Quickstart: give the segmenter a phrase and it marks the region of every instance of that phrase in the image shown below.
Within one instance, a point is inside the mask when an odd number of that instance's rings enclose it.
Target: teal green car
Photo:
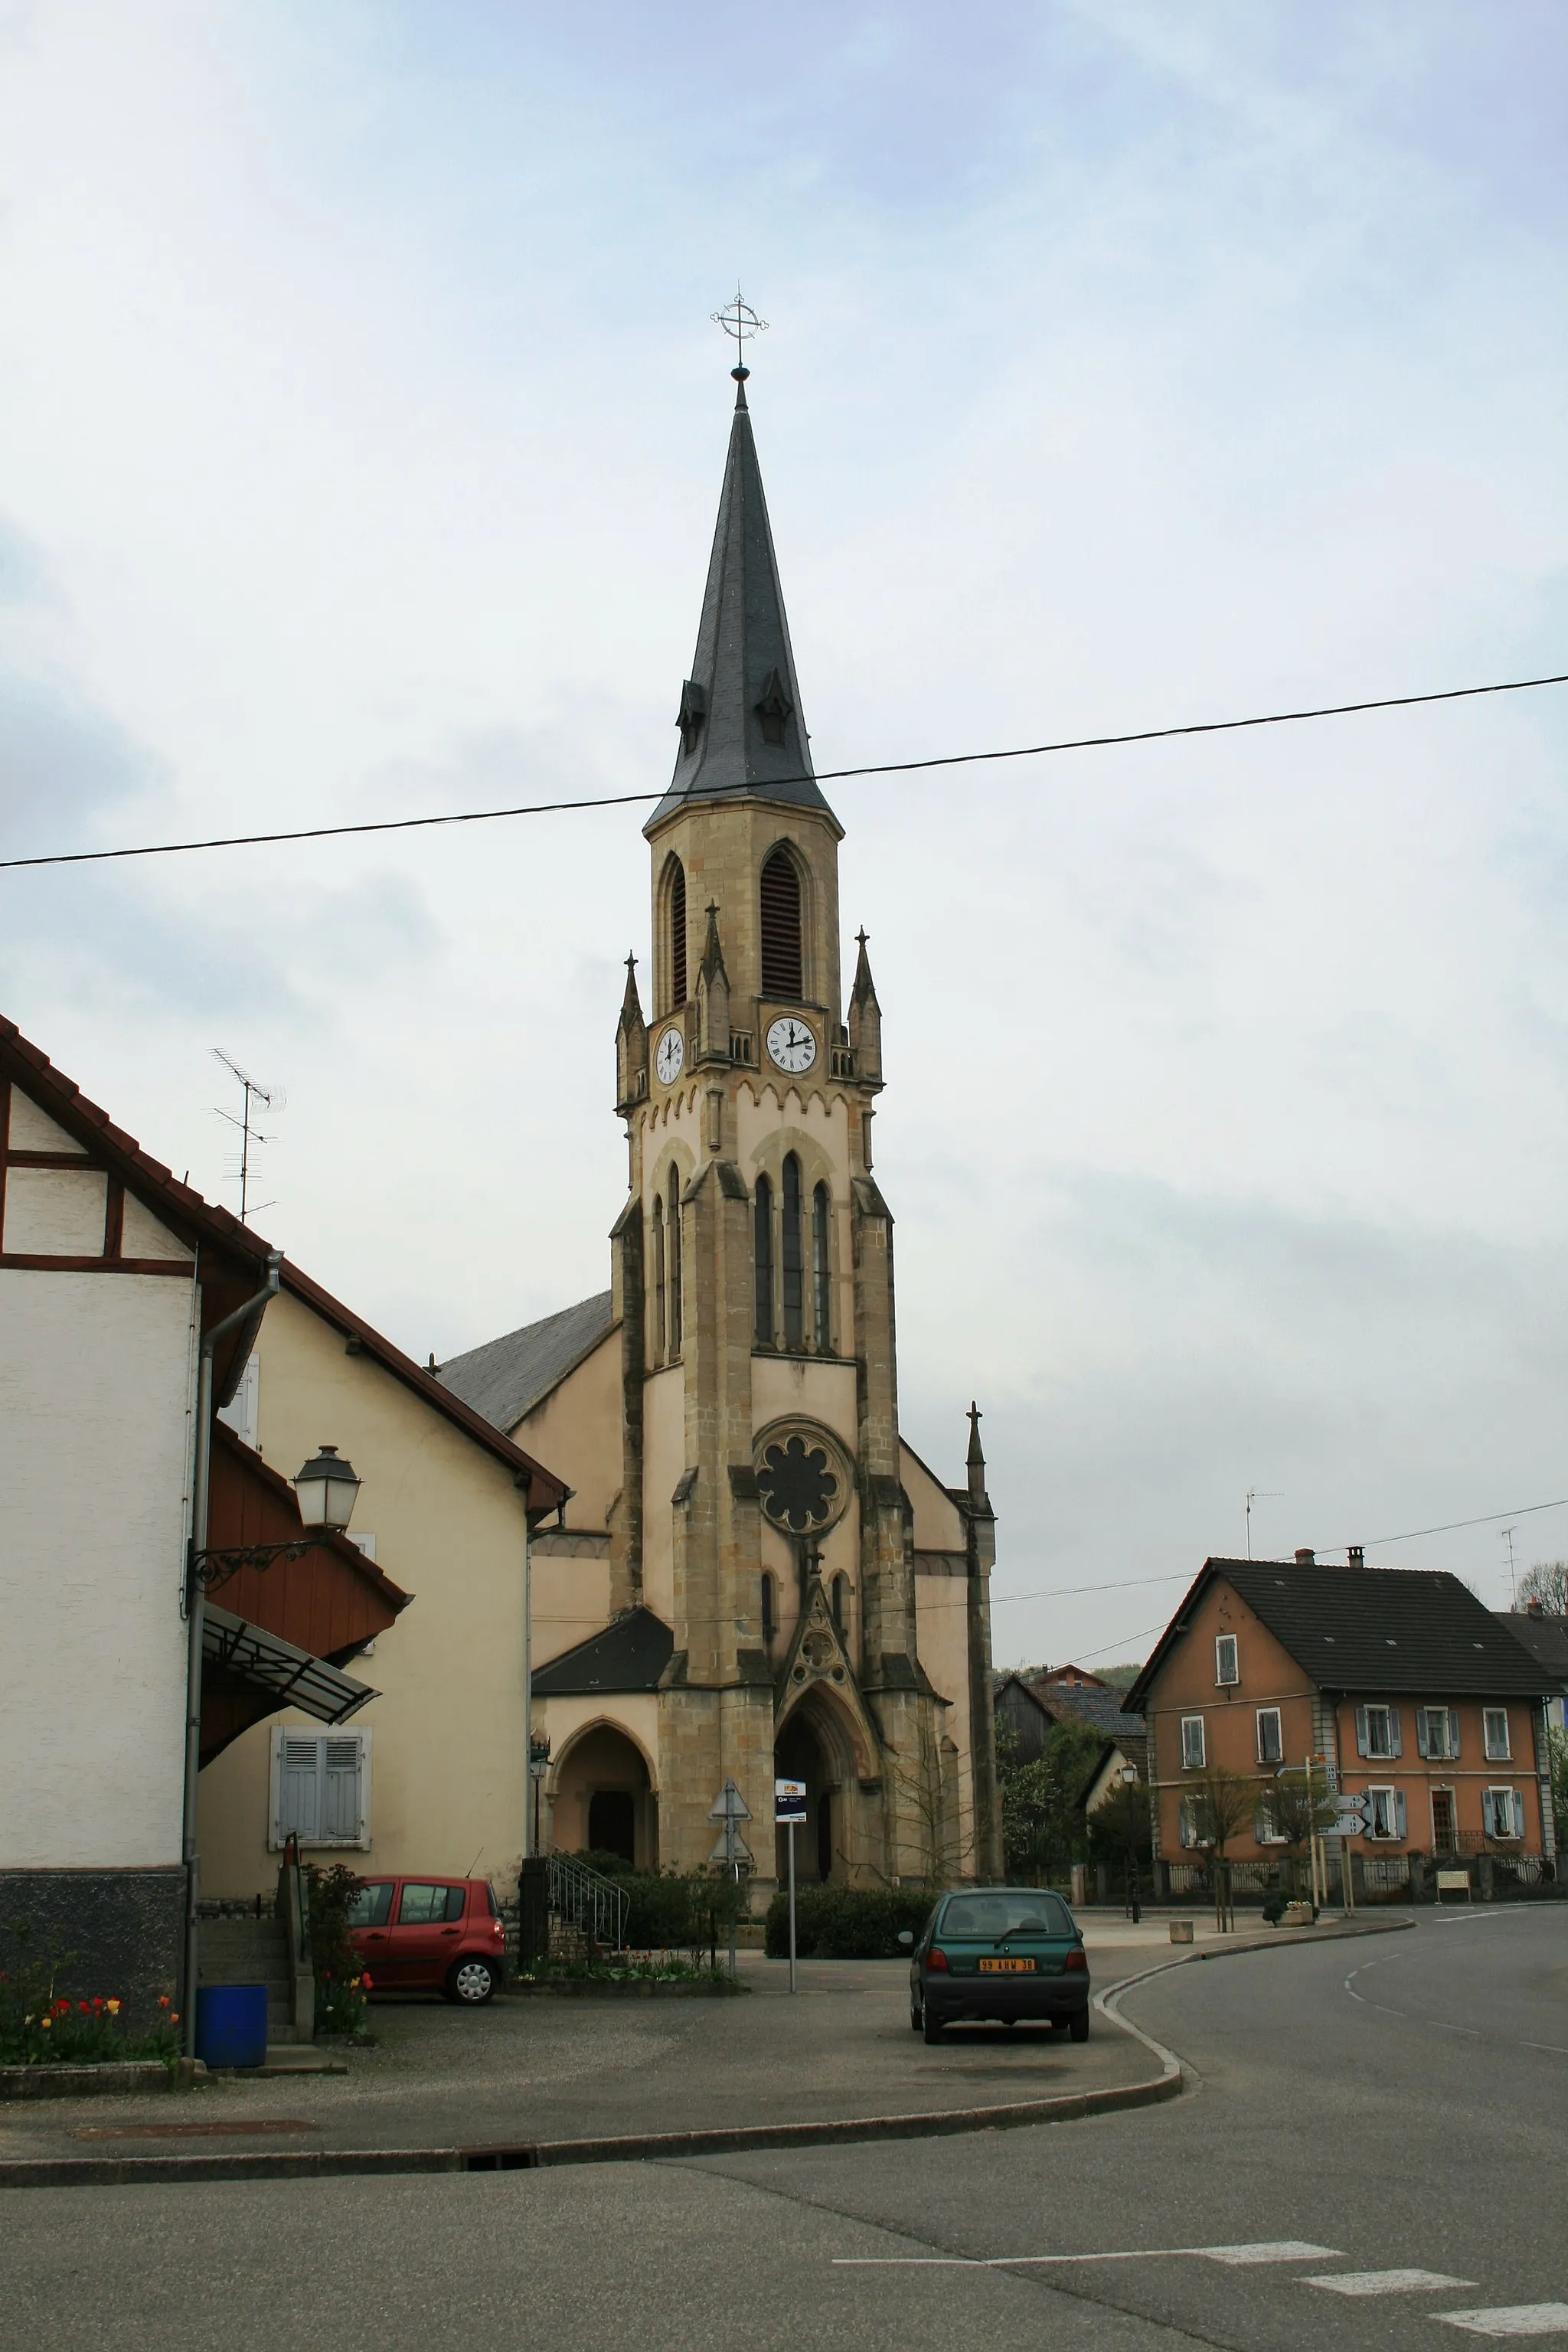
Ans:
[[[994,2023],[1043,2022],[1081,2042],[1089,2037],[1090,1976],[1081,1934],[1062,1897],[1042,1889],[970,1889],[946,1895],[937,1906],[917,1942],[908,1930],[899,1940],[910,1943],[910,2024],[930,2044],[939,2041],[949,2025],[963,2020]]]

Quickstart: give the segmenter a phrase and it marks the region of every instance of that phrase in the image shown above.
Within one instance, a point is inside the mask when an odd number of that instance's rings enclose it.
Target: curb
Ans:
[[[1412,1927],[1414,1920],[1397,1916],[1365,1927],[1349,1925],[1289,1931],[1182,1954],[1122,1980],[1096,1998],[1094,2006],[1158,2058],[1161,2073],[1131,2084],[997,2105],[822,2122],[625,2136],[577,2140],[428,2148],[273,2151],[250,2155],[0,2159],[0,2188],[101,2186],[504,2171],[613,2162],[666,2160],[807,2147],[952,2136],[1070,2121],[1160,2104],[1182,2095],[1184,2073],[1181,2060],[1119,2011],[1122,1996],[1152,1977],[1209,1958],[1306,1942],[1320,1943]]]

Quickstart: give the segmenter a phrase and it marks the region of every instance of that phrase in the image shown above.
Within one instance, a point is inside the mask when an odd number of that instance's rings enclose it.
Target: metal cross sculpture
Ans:
[[[723,310],[710,315],[736,343],[736,366],[731,372],[737,380],[743,382],[750,372],[744,365],[743,342],[768,330],[768,322],[761,319],[744,300],[738,282],[735,297]]]

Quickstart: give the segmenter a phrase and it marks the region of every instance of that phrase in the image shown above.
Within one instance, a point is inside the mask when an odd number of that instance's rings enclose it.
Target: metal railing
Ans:
[[[588,1943],[615,1950],[624,1949],[630,1897],[616,1882],[571,1856],[552,1853],[546,1857],[548,1909],[552,1918],[584,1937]]]

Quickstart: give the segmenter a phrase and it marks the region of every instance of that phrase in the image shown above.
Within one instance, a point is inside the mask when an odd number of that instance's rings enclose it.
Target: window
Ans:
[[[1196,1826],[1195,1809],[1191,1800],[1182,1799],[1178,1807],[1178,1842],[1183,1848],[1192,1848],[1196,1843]]]
[[[672,1165],[669,1173],[668,1194],[668,1353],[672,1360],[681,1353],[683,1331],[682,1268],[682,1241],[680,1210],[680,1176],[679,1167]]]
[[[762,1635],[764,1645],[771,1646],[777,1630],[775,1583],[772,1573],[764,1572],[761,1579],[761,1612]]]
[[[1255,1836],[1259,1844],[1274,1844],[1288,1843],[1289,1840],[1279,1827],[1274,1812],[1270,1795],[1266,1793],[1255,1817]]]
[[[781,1259],[784,1345],[791,1350],[803,1348],[805,1317],[801,1167],[796,1154],[787,1153],[783,1165],[782,1201],[782,1240]]]
[[[849,1626],[850,1606],[850,1592],[849,1580],[847,1575],[840,1573],[833,1577],[831,1590],[831,1606],[834,1623],[840,1635],[847,1635]]]
[[[769,856],[762,870],[760,894],[763,994],[773,997],[799,998],[803,993],[801,896],[799,874],[788,852],[780,846]]]
[[[1201,1715],[1182,1717],[1182,1754],[1184,1769],[1202,1769],[1205,1762],[1205,1722]]]
[[[1366,1793],[1367,1832],[1368,1838],[1392,1840],[1403,1838],[1405,1833],[1405,1805],[1403,1792],[1392,1787],[1371,1787]]]
[[[676,1012],[686,1003],[688,992],[686,877],[679,859],[672,858],[668,869],[668,878],[667,898],[668,921],[668,968],[670,978],[669,1009]]]
[[[1257,1755],[1258,1762],[1279,1764],[1283,1759],[1281,1712],[1278,1707],[1261,1708],[1257,1711]]]
[[[1510,1759],[1511,1753],[1508,1711],[1504,1708],[1486,1708],[1483,1713],[1485,1754],[1488,1760]]]
[[[1237,1638],[1232,1634],[1221,1634],[1215,1638],[1215,1681],[1220,1685],[1236,1685],[1239,1680]]]
[[[460,1920],[464,1913],[465,1889],[460,1885],[405,1882],[403,1887],[396,1925],[406,1927],[422,1927]]]
[[[1483,1791],[1483,1826],[1488,1836],[1498,1839],[1516,1839],[1522,1835],[1522,1806],[1520,1791],[1509,1787],[1491,1787]]]
[[[352,1928],[384,1927],[388,1922],[395,1882],[389,1880],[362,1885],[359,1892],[352,1900],[345,1914],[346,1925]]]
[[[773,1339],[773,1190],[768,1177],[760,1175],[756,1181],[754,1213],[754,1238],[755,1339],[763,1346],[772,1346]]]
[[[663,1210],[661,1199],[657,1194],[653,1202],[651,1244],[654,1318],[654,1362],[663,1362],[666,1353],[666,1255]]]
[[[1374,1759],[1393,1759],[1402,1753],[1397,1710],[1383,1703],[1358,1706],[1356,1712],[1358,1753],[1364,1757]]]
[[[300,1732],[278,1727],[274,1733],[272,1783],[272,1845],[279,1848],[292,1834],[303,1844],[370,1847],[370,1732]]]
[[[827,1185],[818,1182],[814,1191],[812,1215],[812,1255],[814,1338],[818,1353],[831,1353],[831,1271],[830,1267],[831,1202]]]
[[[1460,1751],[1458,1714],[1457,1710],[1445,1707],[1429,1706],[1416,1710],[1417,1751],[1426,1758],[1438,1760],[1458,1759]]]

